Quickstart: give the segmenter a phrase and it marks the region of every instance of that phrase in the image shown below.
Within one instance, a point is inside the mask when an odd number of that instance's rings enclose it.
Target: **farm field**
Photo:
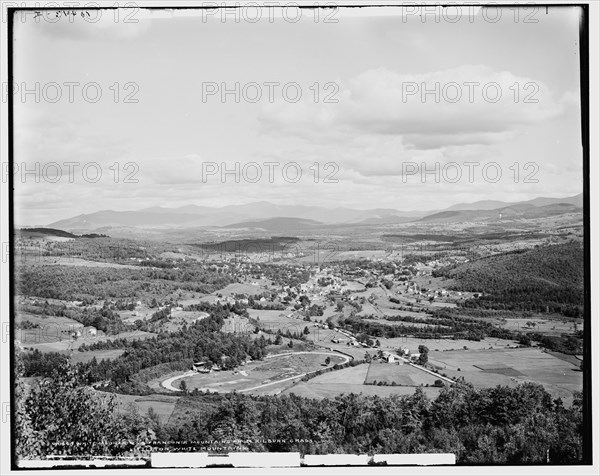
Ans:
[[[514,341],[510,340],[491,338],[486,338],[479,341],[444,339],[426,339],[411,337],[398,337],[396,338],[379,338],[382,350],[388,350],[392,351],[401,348],[407,348],[412,351],[417,351],[419,345],[424,345],[430,349],[430,351],[437,350],[441,351],[462,350],[466,347],[470,350],[499,349],[505,349],[509,347],[515,348],[518,344]]]
[[[309,352],[269,357],[262,361],[256,361],[236,370],[230,371],[218,371],[207,374],[199,373],[174,380],[170,385],[179,389],[183,380],[190,391],[196,388],[202,391],[225,393],[234,391],[247,392],[264,389],[268,391],[276,391],[281,389],[280,384],[274,382],[284,381],[291,383],[294,377],[326,367],[324,363],[326,358],[330,358],[329,366],[345,362],[347,358],[336,354]]]
[[[220,293],[224,296],[232,296],[236,294],[246,294],[253,295],[258,294],[266,290],[268,283],[263,280],[256,280],[249,283],[234,283],[230,284],[214,293]],[[256,282],[258,284],[252,284],[252,282]]]
[[[224,320],[223,328],[222,326],[221,331],[223,332],[230,333],[247,334],[251,333],[255,330],[255,326],[246,318],[241,316],[234,315]]]
[[[165,330],[169,332],[175,332],[180,329],[185,325],[189,325],[199,320],[201,320],[209,316],[209,314],[205,312],[199,311],[183,311],[171,310],[171,317],[168,322],[164,326]]]
[[[86,335],[84,330],[83,336],[75,340],[65,333],[59,338],[58,336],[41,341],[26,342],[22,342],[23,345],[32,350],[38,349],[41,352],[61,352],[75,350],[84,344],[91,344],[104,341],[111,341],[120,338],[130,340],[153,338],[156,334],[143,331],[138,331],[122,332],[116,335],[107,336],[99,330],[96,336]],[[35,332],[37,329],[33,329]]]
[[[541,384],[555,397],[560,397],[566,402],[572,402],[573,392],[582,390],[583,378],[583,373],[579,371],[579,367],[536,348],[525,349],[485,350],[479,351],[471,350],[467,351],[429,352],[429,363],[438,367],[440,372],[452,377],[464,377],[465,381],[481,388],[499,385],[506,385],[513,386],[525,382],[532,382]]]
[[[156,395],[140,396],[130,395],[114,394],[116,397],[117,407],[117,411],[121,413],[127,412],[129,407],[133,405],[141,415],[146,415],[151,407],[158,416],[161,423],[164,424],[168,421],[180,397],[167,395]]]
[[[563,317],[553,318],[535,316],[528,318],[507,318],[505,322],[499,324],[499,327],[515,331],[530,332],[540,332],[549,335],[560,335],[564,333],[572,333],[574,330],[574,322],[577,322],[578,328],[579,330],[583,324],[582,320],[578,320],[574,321]],[[527,326],[527,323],[534,323],[534,326]]]
[[[392,326],[401,326],[403,325],[408,326],[412,326],[424,329],[425,328],[429,328],[431,327],[443,329],[447,328],[447,326],[438,326],[433,324],[413,323],[402,321],[390,321],[383,319],[363,319],[363,321],[368,322],[375,323],[384,324]]]
[[[351,393],[367,395],[376,395],[382,397],[393,395],[413,395],[417,387],[398,386],[384,386],[349,384],[344,385],[327,383],[313,383],[309,382],[302,382],[282,392],[284,394],[288,394],[293,393],[299,396],[318,399],[327,398],[334,398],[338,395],[345,393]],[[418,387],[422,389],[427,396],[432,399],[436,398],[440,392],[440,388],[434,387]]]
[[[426,383],[433,384],[435,378],[426,373],[407,365],[400,366],[392,364],[371,364],[362,364],[337,371],[327,373],[316,377],[306,382],[300,382],[282,392],[284,394],[292,393],[309,398],[332,398],[343,393],[361,393],[365,395],[377,395],[381,396],[398,395],[412,395],[417,386],[387,386],[367,385],[363,384],[371,371],[371,365],[383,367],[391,372],[391,367],[400,368],[405,367],[406,375],[414,375],[414,381],[421,380]],[[429,397],[434,398],[439,394],[440,389],[436,387],[427,387],[423,386],[422,389]],[[374,373],[382,370],[375,367]],[[423,374],[421,378],[416,373]]]
[[[80,352],[73,352],[71,356],[71,361],[74,363],[86,363],[90,361],[95,357],[98,362],[104,359],[112,360],[118,357],[124,353],[124,349],[109,349],[105,350],[99,350]]]
[[[371,384],[374,382],[384,382],[390,385],[394,384],[403,386],[433,385],[436,379],[433,375],[406,364],[394,364],[373,362],[369,365],[369,369],[365,379],[365,384]]]
[[[285,317],[293,311],[288,310],[260,310],[248,309],[248,312],[251,318],[255,319],[260,318],[260,328],[274,331],[281,330],[284,334],[287,329],[292,333],[302,333],[305,326],[311,327],[312,323],[298,319]]]
[[[140,266],[127,264],[122,264],[114,262],[100,261],[93,261],[71,256],[27,256],[23,261],[41,265],[46,265],[50,266],[57,265],[63,265],[84,267],[97,268],[103,268],[140,269]]]
[[[71,340],[71,333],[75,331],[83,331],[84,327],[81,323],[72,319],[61,316],[46,316],[25,312],[16,312],[15,323],[21,323],[28,322],[40,327],[29,329],[15,328],[15,336],[23,345],[42,344],[52,343]]]

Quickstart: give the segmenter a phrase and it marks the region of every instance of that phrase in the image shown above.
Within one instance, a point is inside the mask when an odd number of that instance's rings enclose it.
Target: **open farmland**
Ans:
[[[39,329],[22,330],[23,334],[27,339],[21,342],[25,348],[32,350],[36,349],[42,352],[61,352],[73,350],[77,350],[83,344],[91,345],[97,342],[102,342],[111,341],[117,339],[124,339],[128,340],[147,339],[155,336],[157,334],[143,331],[132,331],[122,332],[116,335],[106,335],[101,331],[97,331],[96,335],[88,334],[85,328],[79,324],[80,328],[83,328],[82,337],[75,339],[71,338],[70,333],[64,333],[58,334],[56,330],[47,336]]]
[[[573,332],[577,329],[581,329],[583,323],[583,319],[577,319],[565,318],[561,316],[544,316],[539,315],[527,318],[508,318],[498,326],[508,329],[525,333],[528,332],[539,332],[548,335],[559,335]]]
[[[248,283],[232,283],[221,289],[217,292],[225,296],[232,296],[236,294],[246,294],[253,295],[258,294],[264,291],[268,288],[268,283],[263,280],[255,280],[256,284]]]
[[[567,402],[572,401],[572,394],[576,391],[581,391],[583,382],[583,374],[577,366],[564,360],[559,359],[548,353],[536,348],[522,348],[520,349],[456,351],[438,352],[434,351],[429,353],[429,364],[438,368],[440,373],[444,373],[450,377],[462,377],[467,381],[480,388],[502,385],[515,386],[520,383],[531,382],[542,384],[550,394],[556,397],[560,397]]]
[[[110,349],[106,350],[99,350],[80,352],[73,352],[71,356],[71,361],[74,363],[86,363],[90,361],[94,358],[99,362],[104,359],[112,360],[118,357],[124,353],[124,349]]]
[[[505,349],[509,347],[515,348],[519,345],[515,341],[495,338],[486,338],[479,341],[474,341],[462,339],[425,339],[408,336],[404,337],[390,338],[379,338],[382,350],[395,350],[401,348],[407,348],[411,351],[417,351],[419,345],[425,345],[431,350],[449,351],[452,350],[462,350],[466,347],[468,349],[477,349],[481,350],[486,349]]]
[[[413,395],[417,387],[398,386],[384,386],[366,385],[350,384],[342,386],[338,384],[323,383],[308,381],[310,382],[302,382],[286,390],[281,393],[288,394],[295,394],[302,397],[322,399],[323,398],[335,398],[337,395],[350,393],[366,395],[376,395],[381,397],[385,397],[393,395]],[[441,388],[433,387],[418,387],[422,389],[427,396],[432,399],[436,398],[439,394]]]
[[[385,396],[394,395],[412,395],[417,387],[421,388],[429,397],[434,398],[439,394],[439,388],[424,385],[432,385],[436,378],[427,373],[408,365],[386,364],[373,363],[369,364],[363,364],[324,374],[311,379],[306,382],[301,382],[283,391],[284,395],[292,393],[309,398],[331,398],[344,393],[350,393]],[[368,375],[376,375],[379,382],[384,375],[396,375],[397,386],[381,386],[368,384],[364,382],[372,382],[373,378]],[[398,383],[403,378],[403,384]]]
[[[299,319],[287,317],[293,311],[285,310],[260,310],[248,309],[248,312],[251,318],[255,319],[259,319],[260,328],[273,331],[281,330],[282,334],[288,331],[292,333],[302,333],[305,326],[311,327],[311,323]]]
[[[116,394],[117,410],[120,413],[126,413],[132,406],[142,415],[146,415],[151,407],[156,414],[163,425],[168,421],[180,397],[167,395],[153,395],[141,396]]]
[[[410,386],[433,385],[436,379],[430,374],[412,366],[405,364],[372,362],[369,366],[368,372],[365,378],[365,384],[375,384],[379,382],[390,385]]]

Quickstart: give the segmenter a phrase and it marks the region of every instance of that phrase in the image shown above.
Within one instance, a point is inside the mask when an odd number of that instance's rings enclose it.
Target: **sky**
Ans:
[[[583,191],[579,85],[579,9],[554,7],[535,10],[503,9],[497,22],[492,11],[457,17],[424,16],[402,9],[342,9],[326,12],[301,11],[298,21],[293,21],[296,11],[267,10],[241,11],[238,18],[221,12],[165,11],[90,11],[90,17],[16,17],[14,28],[14,195],[16,225],[39,225],[97,210],[136,210],[155,206],[172,207],[187,205],[223,206],[264,200],[279,204],[410,210],[439,210],[456,203],[491,199],[513,201],[574,195]]]

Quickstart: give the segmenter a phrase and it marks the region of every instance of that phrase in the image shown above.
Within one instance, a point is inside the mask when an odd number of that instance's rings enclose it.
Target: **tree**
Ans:
[[[421,365],[425,365],[428,361],[428,355],[429,349],[424,345],[419,345],[418,349],[420,354],[418,362]]]
[[[331,360],[329,356],[327,356],[325,360],[325,364],[328,365],[330,364]]]
[[[85,376],[67,361],[56,367],[51,377],[43,380],[33,386],[28,392],[16,393],[17,401],[17,456],[22,457],[42,457],[50,454],[65,455],[116,454],[140,447],[142,442],[133,435],[137,431],[115,416],[115,405],[114,396],[107,394],[99,396],[83,384]],[[123,440],[124,434],[133,443],[128,447],[115,443]],[[138,425],[139,421],[132,421],[131,425]]]
[[[282,343],[282,337],[280,333],[278,332],[275,339],[274,344],[277,345],[281,345]]]
[[[520,345],[521,345],[529,347],[531,346],[531,339],[525,334],[524,334],[520,336],[519,337],[518,341]]]
[[[293,348],[293,344],[294,345],[292,340],[290,340],[288,344],[288,345],[289,348]]]
[[[188,388],[187,384],[185,380],[183,380],[180,385],[180,390],[185,394],[189,393],[188,392]]]
[[[306,325],[303,331],[304,334],[307,335],[310,333],[310,332],[307,326]]]

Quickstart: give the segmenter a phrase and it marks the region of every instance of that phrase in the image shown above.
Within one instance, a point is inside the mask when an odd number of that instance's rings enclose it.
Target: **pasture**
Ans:
[[[572,333],[576,330],[582,330],[582,320],[572,321],[574,320],[562,317],[547,318],[549,317],[534,316],[529,318],[508,318],[498,326],[513,331],[526,333],[529,332],[539,332],[548,335],[560,335],[564,333]]]
[[[302,397],[322,399],[325,398],[334,398],[339,395],[351,393],[369,396],[374,395],[385,397],[393,395],[413,395],[417,387],[399,386],[380,386],[370,385],[348,384],[344,385],[325,383],[318,383],[309,381],[300,383],[283,391],[282,394],[295,394]],[[429,398],[434,399],[440,394],[440,388],[434,387],[419,387]]]
[[[514,386],[524,382],[530,382],[542,384],[554,397],[560,397],[567,402],[571,402],[573,393],[582,389],[583,375],[578,366],[535,348],[523,348],[519,349],[452,351],[444,352],[429,352],[429,363],[438,368],[440,373],[444,373],[450,377],[463,377],[467,381],[480,388],[502,385]]]
[[[309,398],[331,398],[344,393],[351,393],[367,395],[377,395],[383,397],[393,395],[412,395],[419,385],[433,384],[435,377],[412,367],[408,365],[401,365],[373,363],[369,364],[362,364],[337,371],[326,373],[304,382],[300,382],[282,391],[283,395],[292,393]],[[369,374],[378,376],[377,381],[383,380],[385,375],[401,374],[400,368],[404,373],[406,385],[389,386],[365,385],[365,381],[369,380]],[[435,398],[439,393],[440,389],[436,387],[431,387],[422,386],[421,389],[431,398]],[[410,386],[413,382],[418,382],[418,384]],[[394,377],[399,381],[400,377]]]
[[[365,380],[365,384],[372,384],[378,382],[383,382],[389,385],[395,384],[402,386],[408,386],[433,385],[436,379],[433,375],[418,369],[410,365],[404,364],[399,365],[395,363],[394,364],[386,363],[373,362],[369,365],[369,369]]]
[[[156,334],[143,331],[134,331],[124,332],[114,335],[106,335],[101,331],[97,331],[97,335],[92,335],[86,330],[90,328],[85,328],[80,338],[74,339],[70,337],[70,333],[66,334],[54,332],[53,334],[48,333],[51,337],[36,338],[38,340],[30,340],[22,343],[25,348],[32,350],[37,349],[41,352],[62,352],[76,350],[85,343],[89,345],[97,342],[110,341],[120,338],[128,340],[147,339],[155,336]],[[39,331],[41,329],[33,329],[26,332]],[[43,332],[37,335],[43,335]]]
[[[180,397],[168,395],[156,395],[138,396],[132,395],[114,394],[116,397],[117,411],[123,414],[134,408],[142,415],[146,415],[151,407],[157,415],[159,420],[163,424],[167,423]]]
[[[313,323],[300,319],[286,317],[293,312],[289,310],[260,310],[248,309],[248,312],[251,318],[259,320],[260,328],[267,330],[271,330],[275,332],[280,329],[284,334],[288,329],[292,334],[293,332],[302,333],[305,326],[309,326],[309,331]]]
[[[255,280],[248,283],[234,283],[230,284],[216,292],[221,294],[224,296],[232,296],[236,294],[243,294],[254,295],[259,294],[265,291],[268,287],[267,281],[263,280]],[[251,284],[254,282],[258,284]]]
[[[86,363],[90,361],[95,357],[98,362],[105,359],[108,360],[112,360],[118,357],[124,353],[124,349],[109,349],[105,350],[99,350],[80,352],[73,352],[71,356],[71,360],[73,364],[82,363]]]
[[[205,312],[199,311],[185,311],[171,310],[171,316],[168,322],[164,324],[164,329],[168,332],[175,332],[183,328],[183,326],[192,324],[209,316],[209,314]]]
[[[440,339],[425,339],[408,336],[404,337],[390,338],[379,338],[382,350],[388,350],[392,351],[401,348],[407,348],[412,352],[417,352],[419,345],[425,345],[431,351],[436,350],[443,351],[464,350],[465,347],[470,350],[503,349],[519,347],[515,341],[495,338],[486,338],[479,341],[473,341],[460,339],[456,340],[439,338]]]

